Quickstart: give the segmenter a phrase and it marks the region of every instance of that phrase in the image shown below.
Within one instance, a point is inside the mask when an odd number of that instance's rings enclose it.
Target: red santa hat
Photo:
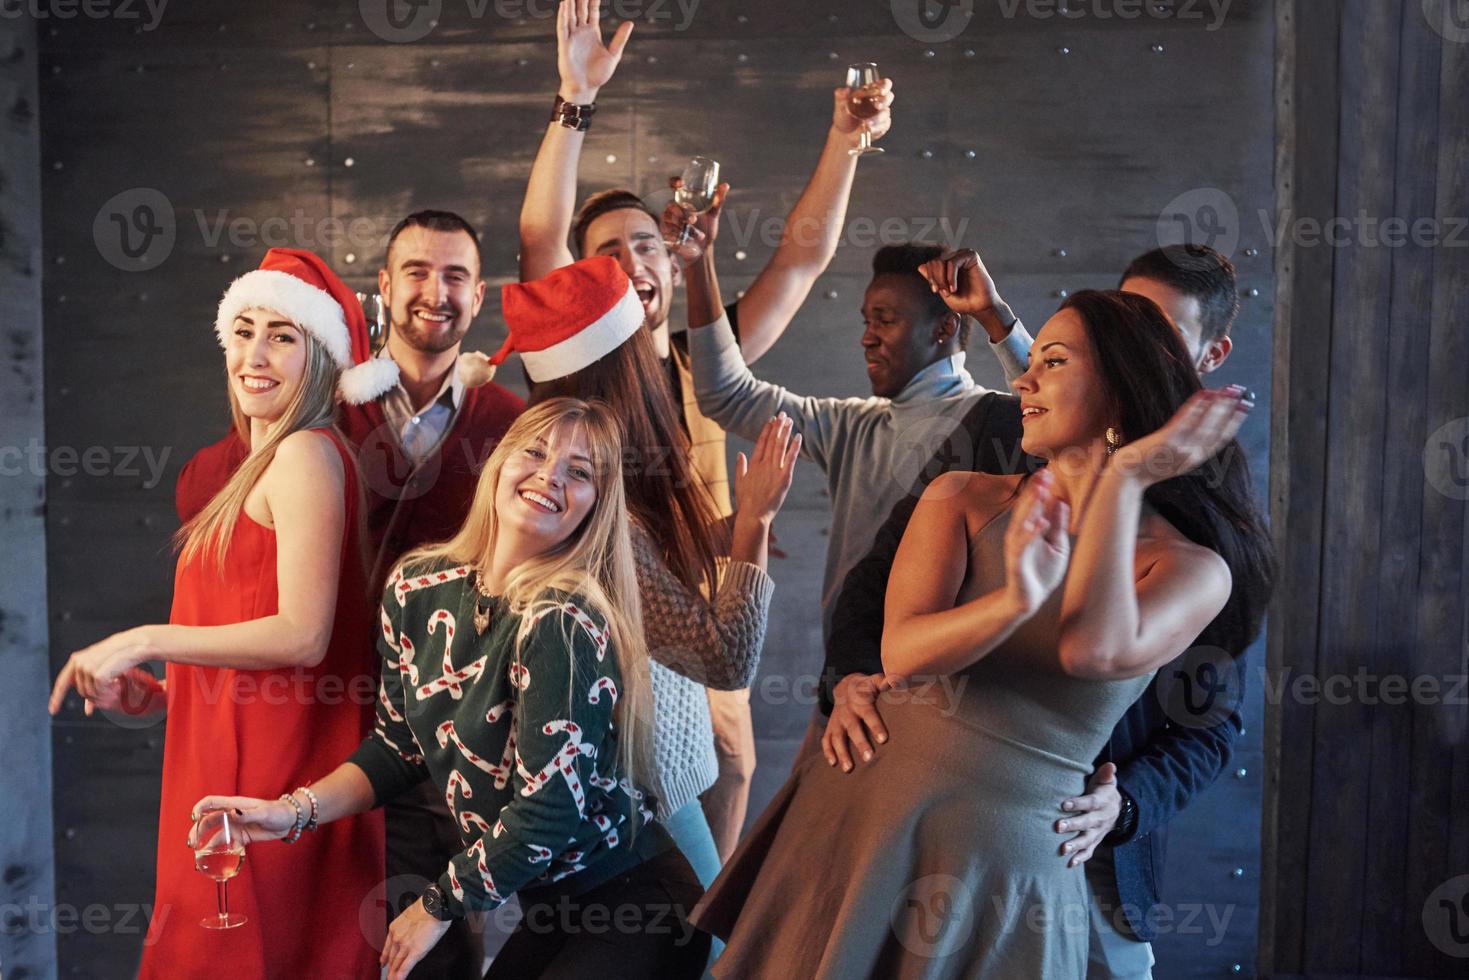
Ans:
[[[267,252],[259,268],[241,276],[230,285],[219,304],[215,328],[222,347],[226,345],[236,316],[250,308],[264,308],[287,318],[320,343],[341,372],[338,395],[349,404],[361,404],[377,398],[398,383],[399,370],[393,359],[373,357],[364,311],[356,296],[321,258],[308,250],[273,248]]]
[[[604,256],[583,259],[556,270],[538,281],[506,284],[502,289],[502,308],[510,334],[502,348],[489,361],[500,365],[511,352],[519,352],[531,381],[540,383],[569,375],[605,357],[643,327],[645,312],[632,284],[614,258]]]

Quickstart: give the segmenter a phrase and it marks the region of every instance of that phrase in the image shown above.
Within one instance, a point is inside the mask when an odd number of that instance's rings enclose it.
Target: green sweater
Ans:
[[[495,907],[523,888],[577,894],[608,880],[670,846],[667,834],[652,822],[654,801],[632,785],[620,768],[613,711],[622,678],[606,626],[577,596],[556,595],[552,606],[534,611],[528,622],[497,601],[485,634],[477,634],[473,618],[479,594],[470,568],[441,561],[392,574],[383,595],[379,649],[384,658],[375,731],[351,757],[371,782],[378,804],[427,778],[441,788],[465,846],[438,881],[454,914]],[[516,639],[524,633],[517,659]]]

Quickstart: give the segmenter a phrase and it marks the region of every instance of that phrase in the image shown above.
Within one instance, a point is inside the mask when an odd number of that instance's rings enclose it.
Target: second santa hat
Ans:
[[[581,260],[556,270],[539,280],[502,286],[502,309],[510,333],[504,345],[490,360],[492,364],[501,364],[512,352],[519,352],[531,381],[539,383],[570,375],[605,357],[643,327],[645,312],[633,286],[615,259],[603,255]]]

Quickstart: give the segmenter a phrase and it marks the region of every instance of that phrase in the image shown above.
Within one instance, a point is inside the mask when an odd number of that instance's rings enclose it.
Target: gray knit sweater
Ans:
[[[643,626],[649,653],[655,720],[654,745],[656,772],[653,788],[658,800],[658,819],[666,819],[713,784],[719,774],[706,688],[736,690],[748,687],[756,676],[774,583],[760,567],[741,561],[722,562],[719,586],[712,604],[699,593],[689,591],[668,567],[651,535],[636,521],[632,521],[632,541],[642,605]]]

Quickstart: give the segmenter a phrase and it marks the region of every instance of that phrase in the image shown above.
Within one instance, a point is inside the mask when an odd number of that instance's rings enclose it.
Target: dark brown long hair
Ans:
[[[1190,540],[1218,553],[1230,568],[1233,583],[1231,597],[1197,641],[1239,656],[1258,634],[1274,584],[1275,558],[1264,518],[1255,499],[1247,459],[1237,440],[1231,440],[1217,455],[1189,473],[1150,486],[1145,493],[1146,502]],[[1099,373],[1119,413],[1123,439],[1134,440],[1160,429],[1202,384],[1179,334],[1161,310],[1148,298],[1128,292],[1085,290],[1073,294],[1061,307],[1079,313],[1097,360]]]
[[[717,586],[716,558],[723,550],[722,524],[710,492],[692,464],[690,440],[678,421],[678,409],[668,388],[667,373],[657,357],[647,330],[640,330],[612,352],[572,375],[533,385],[528,403],[533,405],[554,397],[598,399],[608,404],[623,426],[623,471],[628,509],[650,533],[670,569],[687,588],[713,596]]]

